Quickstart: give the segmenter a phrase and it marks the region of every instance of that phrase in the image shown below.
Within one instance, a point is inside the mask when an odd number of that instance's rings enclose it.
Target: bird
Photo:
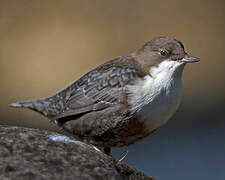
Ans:
[[[178,40],[172,37],[165,36],[161,36],[152,39],[146,43],[139,49],[129,54],[117,57],[102,64],[84,75],[63,90],[50,97],[14,103],[8,105],[17,108],[28,108],[41,114],[62,128],[66,132],[79,138],[83,141],[98,147],[102,147],[107,155],[111,156],[111,148],[118,147],[128,146],[149,135],[166,123],[176,112],[181,102],[183,90],[182,89],[182,74],[186,64],[200,61],[198,57],[191,56],[185,52],[184,45]]]

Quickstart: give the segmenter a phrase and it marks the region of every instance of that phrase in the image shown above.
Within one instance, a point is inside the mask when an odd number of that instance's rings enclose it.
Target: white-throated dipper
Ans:
[[[62,127],[65,131],[75,135],[85,142],[98,146],[104,147],[106,154],[110,155],[110,147],[116,147],[127,146],[147,136],[167,122],[177,110],[180,104],[182,97],[182,73],[186,63],[199,62],[198,58],[190,56],[185,52],[183,44],[179,41],[173,38],[167,37],[157,37],[148,42],[140,49],[128,55],[118,57],[103,64],[83,76],[68,87],[55,95],[47,98],[10,104],[10,106],[28,108],[40,113]]]

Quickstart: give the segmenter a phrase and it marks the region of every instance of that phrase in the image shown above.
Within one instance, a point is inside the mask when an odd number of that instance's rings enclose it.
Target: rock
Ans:
[[[57,179],[96,180],[126,180],[136,179],[145,180],[153,180],[152,178],[139,171],[110,158],[93,146],[77,140],[77,139],[56,133],[44,130],[19,127],[0,126],[0,179],[6,180],[11,179],[33,179],[31,180],[40,179]]]

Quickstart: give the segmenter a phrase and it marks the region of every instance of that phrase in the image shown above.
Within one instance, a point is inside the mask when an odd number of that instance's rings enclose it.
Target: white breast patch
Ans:
[[[156,129],[168,121],[171,116],[175,113],[179,106],[182,98],[182,83],[181,79],[182,73],[184,67],[183,63],[175,61],[164,61],[157,66],[158,67],[151,68],[150,72],[151,76],[150,75],[146,75],[143,80],[138,81],[132,85],[127,86],[130,102],[132,108],[132,112],[138,119],[144,123],[149,131]]]

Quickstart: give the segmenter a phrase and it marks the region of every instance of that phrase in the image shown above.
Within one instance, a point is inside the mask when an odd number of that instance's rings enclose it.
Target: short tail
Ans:
[[[7,105],[14,108],[27,108],[35,111],[42,114],[43,115],[48,117],[49,115],[48,109],[50,102],[46,99],[39,99],[35,100],[21,102],[18,102]]]
[[[20,108],[32,108],[33,106],[33,105],[32,101],[27,101],[29,102],[20,102],[12,103],[8,105],[9,107]]]

